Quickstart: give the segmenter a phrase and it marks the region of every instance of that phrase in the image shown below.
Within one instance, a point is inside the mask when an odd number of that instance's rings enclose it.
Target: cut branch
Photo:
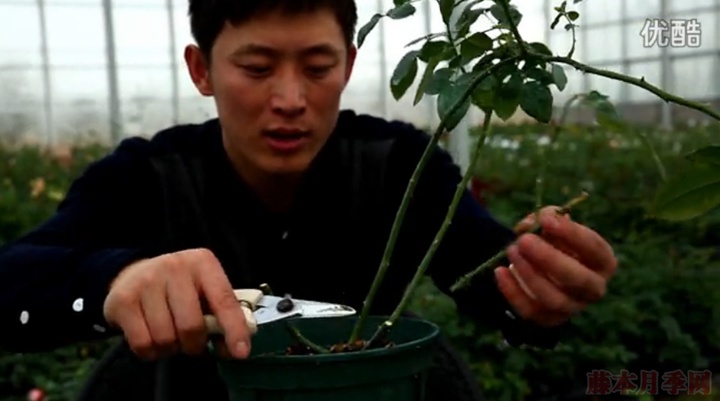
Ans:
[[[467,287],[471,282],[474,277],[488,268],[494,267],[499,261],[506,257],[507,253],[507,247],[501,251],[474,270],[460,278],[450,289],[451,292],[455,292],[460,289]],[[556,211],[560,214],[568,214],[572,208],[583,201],[586,200],[589,195],[584,191],[580,196],[572,199]],[[535,233],[539,231],[542,226],[536,219],[528,233]]]
[[[294,326],[288,321],[286,326],[289,332],[293,337],[297,341],[308,347],[311,350],[319,354],[329,354],[331,351],[315,343],[308,339]]]

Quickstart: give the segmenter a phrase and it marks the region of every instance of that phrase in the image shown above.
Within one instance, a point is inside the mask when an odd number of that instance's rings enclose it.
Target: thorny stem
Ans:
[[[454,38],[450,28],[449,29],[449,25],[447,25],[446,28],[446,36],[450,46],[454,49],[454,53],[456,57],[460,55],[460,51],[457,49],[457,45]],[[461,72],[465,73],[467,72],[464,67],[460,67]]]
[[[415,289],[422,279],[451,223],[458,205],[467,188],[468,183],[474,172],[474,168],[477,164],[478,159],[482,149],[491,129],[491,123],[492,111],[486,111],[484,118],[482,132],[475,147],[470,164],[457,186],[452,200],[444,220],[409,285],[408,285],[402,298],[389,319],[379,326],[378,329],[371,339],[365,344],[364,349],[371,347],[381,338],[384,336],[397,320],[405,309],[413,294]]]
[[[449,118],[454,115],[471,95],[477,86],[488,77],[504,65],[517,61],[518,57],[510,57],[491,66],[473,79],[461,97],[456,101],[442,120],[427,145],[409,181],[399,209],[398,209],[382,259],[374,280],[364,302],[362,311],[348,342],[353,343],[358,340],[363,330],[374,299],[383,281],[386,272],[388,268],[401,226],[410,203],[418,180],[433,153],[439,139],[445,131]]]
[[[511,30],[519,45],[523,57],[531,56],[549,62],[554,62],[569,65],[582,72],[592,74],[627,83],[644,89],[654,94],[666,102],[674,103],[683,106],[699,111],[720,121],[720,113],[713,111],[708,104],[704,104],[699,102],[688,100],[665,91],[645,81],[644,78],[635,78],[619,73],[586,65],[571,58],[571,53],[568,57],[556,56],[549,56],[535,52],[528,52],[528,51],[516,25],[510,16],[509,12],[510,8],[507,0],[499,1],[508,19]]]
[[[450,289],[451,293],[468,286],[475,276],[488,268],[493,267],[502,259],[507,256],[507,248],[505,248],[471,272],[460,278]],[[587,192],[583,192],[580,196],[572,199],[557,211],[558,214],[567,214],[574,206],[587,199],[588,195]],[[535,233],[540,230],[541,226],[539,221],[535,220],[530,230],[527,231],[530,233]]]
[[[286,327],[290,333],[296,340],[305,345],[313,351],[320,354],[329,354],[330,352],[329,350],[319,345],[314,343],[310,340],[305,337],[295,326],[288,322]]]
[[[654,94],[666,102],[673,103],[696,110],[714,118],[720,121],[720,114],[712,110],[709,105],[694,101],[687,100],[683,98],[665,91],[649,83],[642,78],[635,78],[611,71],[593,67],[584,64],[567,57],[553,56],[549,56],[533,52],[533,56],[548,62],[560,63],[569,65],[582,72],[592,74],[627,83],[644,89]]]
[[[498,2],[502,8],[506,18],[509,22],[510,28],[520,48],[521,54],[523,56],[527,56],[527,49],[523,40],[516,25],[513,21],[510,6],[508,0],[501,0]]]

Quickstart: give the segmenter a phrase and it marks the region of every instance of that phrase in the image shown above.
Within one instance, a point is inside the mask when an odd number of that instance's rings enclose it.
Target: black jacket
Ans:
[[[149,139],[133,138],[124,140],[112,153],[92,164],[74,183],[54,216],[31,232],[0,250],[0,349],[30,353],[117,334],[105,326],[102,310],[110,282],[122,268],[139,258],[155,256],[168,251],[163,242],[164,201],[150,159],[172,153],[196,157],[207,163],[207,223],[215,230],[241,227],[250,237],[251,245],[242,265],[231,255],[231,245],[218,242],[209,245],[223,264],[235,288],[268,282],[276,293],[291,293],[294,297],[341,302],[360,308],[380,261],[391,226],[410,177],[428,141],[427,134],[409,125],[343,111],[334,134],[315,162],[293,212],[279,217],[265,211],[233,171],[222,149],[218,121],[172,127]],[[375,313],[388,314],[394,309],[441,223],[462,175],[447,153],[437,150],[420,181],[385,282],[376,302]],[[446,291],[457,278],[481,264],[514,239],[514,232],[498,223],[466,193],[428,272],[439,288]],[[382,203],[371,216],[358,219],[347,214],[352,184],[339,166],[338,142],[343,135],[364,140],[392,137],[396,138],[387,163]],[[487,275],[477,279],[472,289],[454,296],[461,311],[501,329],[511,344],[553,345],[555,333],[534,328],[507,313],[508,305],[498,291],[490,269]],[[187,246],[202,246],[201,242],[188,241]]]

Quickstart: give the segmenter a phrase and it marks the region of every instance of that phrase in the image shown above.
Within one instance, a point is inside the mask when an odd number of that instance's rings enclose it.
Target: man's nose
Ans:
[[[301,79],[292,74],[287,74],[277,80],[273,91],[272,102],[272,108],[275,112],[291,116],[301,114],[305,111],[306,105],[306,97],[304,85]]]

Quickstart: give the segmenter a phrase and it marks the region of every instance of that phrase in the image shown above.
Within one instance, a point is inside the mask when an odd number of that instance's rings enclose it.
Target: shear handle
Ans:
[[[254,334],[257,332],[257,322],[254,313],[258,306],[258,304],[264,295],[262,291],[258,289],[240,289],[234,291],[235,298],[242,306],[246,322],[251,333]],[[212,315],[205,315],[204,318],[205,324],[208,334],[213,334],[222,335],[224,332],[216,317]]]

